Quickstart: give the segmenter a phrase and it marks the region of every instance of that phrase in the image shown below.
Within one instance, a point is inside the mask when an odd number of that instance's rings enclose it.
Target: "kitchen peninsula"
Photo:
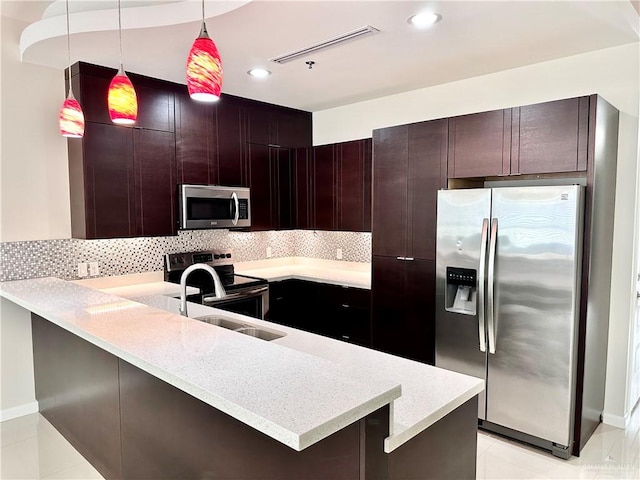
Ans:
[[[0,295],[32,312],[36,393],[42,412],[106,478],[304,478],[308,479],[357,478],[475,478],[477,394],[484,388],[481,380],[252,318],[249,323],[284,336],[269,342],[177,315],[178,300],[157,294],[131,300],[53,278],[46,278],[2,283]],[[241,321],[246,317],[194,304],[189,306],[191,316],[218,315]]]

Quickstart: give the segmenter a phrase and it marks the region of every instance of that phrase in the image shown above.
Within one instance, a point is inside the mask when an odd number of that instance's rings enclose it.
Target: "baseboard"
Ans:
[[[6,409],[0,411],[0,422],[2,422],[16,418],[26,415],[36,413],[39,411],[38,402],[34,401],[29,403]]]
[[[603,412],[602,419],[603,417],[603,423],[619,428],[625,429],[628,424],[629,420],[629,412],[624,416],[614,415]]]

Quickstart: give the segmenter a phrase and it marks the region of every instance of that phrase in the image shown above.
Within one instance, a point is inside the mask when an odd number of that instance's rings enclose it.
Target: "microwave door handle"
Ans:
[[[478,320],[479,348],[481,352],[485,352],[487,343],[486,344],[485,308],[485,286],[486,264],[487,243],[488,239],[489,220],[484,217],[482,225],[480,257],[478,283],[478,305],[477,309],[478,313]]]
[[[239,218],[239,200],[236,192],[232,192],[231,198],[233,202],[233,216],[232,223],[234,226],[237,225]]]

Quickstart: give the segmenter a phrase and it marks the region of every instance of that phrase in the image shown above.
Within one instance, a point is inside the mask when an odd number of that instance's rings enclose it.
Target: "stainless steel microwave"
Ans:
[[[179,188],[179,220],[181,229],[200,229],[249,227],[251,224],[250,189],[241,187],[228,187],[213,185],[193,185],[181,184]]]

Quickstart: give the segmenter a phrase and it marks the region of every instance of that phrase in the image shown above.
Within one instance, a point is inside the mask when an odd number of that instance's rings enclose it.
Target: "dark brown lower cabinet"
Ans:
[[[371,294],[370,290],[293,279],[270,283],[270,309],[267,316],[267,320],[336,339],[369,347],[371,346],[371,333],[370,312]]]
[[[383,452],[384,439],[389,435],[389,407],[385,406],[311,446],[298,452],[244,424],[182,391],[128,363],[39,316],[32,314],[32,325],[36,395],[42,415],[107,479],[138,479],[313,480],[472,480],[476,475],[477,419],[477,396],[470,400],[389,454]]]
[[[435,341],[435,261],[418,259],[404,260],[393,257],[374,256],[372,263],[372,347],[381,351],[434,365]]]
[[[36,396],[41,414],[106,478],[123,478],[121,454],[121,438],[118,358],[48,321],[32,313],[32,333],[34,360],[34,373]]]

